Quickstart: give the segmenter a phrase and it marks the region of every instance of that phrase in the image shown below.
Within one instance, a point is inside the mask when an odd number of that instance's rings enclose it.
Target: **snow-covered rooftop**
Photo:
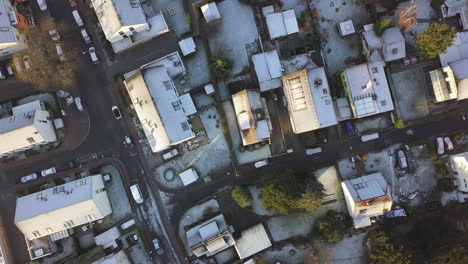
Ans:
[[[385,61],[387,62],[399,59],[406,57],[406,47],[405,40],[401,32],[399,27],[393,27],[385,30],[382,35],[383,45],[383,56]]]
[[[444,68],[431,71],[429,74],[431,80],[432,86],[434,93],[436,102],[440,102],[453,99],[457,99],[457,87],[455,78],[453,72],[450,67],[444,67]]]
[[[182,181],[184,186],[186,186],[198,180],[198,175],[196,171],[191,168],[189,169],[184,171],[180,173],[179,172],[179,176]]]
[[[457,60],[459,61],[450,62],[449,65],[453,72],[455,76],[458,80],[460,80],[468,78],[468,58],[464,58],[466,59]]]
[[[10,4],[6,2],[8,1],[1,1],[0,6],[0,28],[2,28],[2,30],[0,30],[0,43],[12,43],[16,42],[16,39],[14,30],[12,26],[11,18],[12,16],[15,20],[16,19],[16,15],[14,11],[10,10],[7,10],[6,4]]]
[[[352,20],[346,20],[348,21],[341,22],[339,25],[340,32],[342,36],[350,35],[351,34],[355,33],[355,29]]]
[[[370,63],[354,66],[346,69],[344,73],[346,77],[348,86],[351,92],[350,97],[354,106],[352,109],[355,117],[359,118],[372,115],[394,110],[392,99],[383,66],[383,62],[370,62]]]
[[[201,8],[203,15],[207,23],[221,19],[221,17],[218,9],[215,2],[211,2],[211,3],[206,4],[203,6]]]
[[[181,49],[183,55],[186,56],[196,51],[196,46],[192,37],[188,37],[190,38],[181,39],[183,40],[179,41],[179,46]]]
[[[323,67],[312,69],[305,69],[283,77],[283,89],[288,102],[288,108],[294,132],[297,134],[337,124],[337,119],[331,96],[325,71]]]
[[[459,191],[468,192],[468,152],[463,152],[465,153],[460,153],[455,155],[451,155],[450,157],[451,165],[452,170],[457,173],[454,173],[454,177],[457,182],[457,187]]]
[[[278,54],[276,50],[270,51],[258,54],[252,56],[252,60],[254,65],[257,77],[259,81],[260,88],[261,92],[281,87],[281,80],[282,72],[281,65]]]
[[[461,100],[468,99],[468,79],[464,79],[459,81],[458,81],[457,85],[458,91],[458,95],[457,100]]]
[[[179,95],[179,99],[180,101],[185,114],[187,117],[193,115],[197,113],[197,110],[190,94],[191,93],[187,93],[180,96]]]
[[[249,257],[263,250],[272,246],[271,242],[262,223],[260,223],[246,230],[241,233],[241,237],[236,240],[235,248],[238,254],[240,259],[244,259]]]
[[[385,196],[387,192],[387,183],[385,179],[381,173],[377,172],[372,174],[353,179],[347,180],[344,183],[352,198],[355,203],[383,196]]]
[[[463,59],[468,58],[468,31],[464,32],[458,32],[456,35],[453,45],[448,48],[446,53],[442,54],[439,55],[440,60],[442,67],[448,66],[449,63]]]
[[[299,29],[296,16],[294,10],[292,9],[277,13],[273,13],[266,15],[266,19],[267,25],[271,39],[273,39],[291,34],[299,32]]]

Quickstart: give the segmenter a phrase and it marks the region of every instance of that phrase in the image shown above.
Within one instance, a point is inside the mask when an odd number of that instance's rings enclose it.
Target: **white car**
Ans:
[[[130,185],[130,189],[132,196],[137,204],[140,204],[144,202],[144,200],[140,189],[138,184],[135,184],[131,186]]]
[[[21,182],[23,183],[27,183],[25,182],[31,181],[37,179],[37,177],[38,177],[36,173],[34,173],[21,177]]]
[[[41,175],[44,177],[51,175],[56,173],[56,168],[54,167],[52,167],[48,169],[42,170]]]
[[[317,154],[321,152],[322,152],[322,148],[320,147],[316,148],[306,149],[305,151],[306,155],[312,155]]]
[[[31,69],[30,58],[28,55],[24,55],[23,57],[23,61],[25,66],[25,68],[28,72]]]
[[[47,9],[47,5],[45,1],[46,0],[37,0],[37,2],[41,11],[46,11]]]
[[[450,151],[454,149],[454,146],[450,138],[449,137],[445,137],[443,138],[445,145],[445,147],[447,151]]]
[[[440,155],[444,154],[444,142],[442,138],[443,137],[437,137],[436,142],[437,149],[437,153]]]
[[[75,101],[76,106],[79,111],[82,112],[84,111],[84,109],[81,102],[81,98],[79,97],[75,97],[74,101]]]
[[[88,51],[90,55],[91,59],[94,64],[98,64],[99,63],[99,59],[98,59],[96,51],[94,47],[90,47]]]
[[[269,163],[269,161],[267,160],[260,160],[262,161],[258,161],[254,163],[255,168],[260,168],[268,165]]]
[[[64,57],[63,51],[60,45],[61,44],[56,44],[56,50],[57,54],[60,59],[60,61],[64,61],[65,59],[65,55]]]
[[[60,34],[56,31],[58,30],[54,29],[49,31],[49,35],[50,35],[53,41],[57,41],[60,40]]]
[[[112,112],[114,116],[117,120],[121,118],[122,116],[118,107],[116,106],[114,106],[110,109],[112,109]]]
[[[158,250],[161,248],[159,243],[158,238],[157,240],[156,238],[152,240],[153,244],[155,249]]]

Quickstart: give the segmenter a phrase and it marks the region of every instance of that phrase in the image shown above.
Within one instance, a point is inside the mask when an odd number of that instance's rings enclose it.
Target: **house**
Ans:
[[[260,90],[262,92],[278,88],[282,86],[281,78],[282,76],[282,68],[277,51],[273,50],[258,54],[252,56],[252,59],[257,77],[259,82]]]
[[[389,28],[384,31],[379,38],[373,29],[373,25],[365,25],[365,30],[362,34],[363,51],[369,61],[373,62],[378,61],[383,61],[388,62],[400,59],[406,57],[406,47],[405,40],[401,32],[399,27],[395,27]]]
[[[270,5],[262,8],[262,12],[265,17],[270,37],[270,39],[274,39],[292,34],[299,32],[299,29],[296,16],[294,9],[287,10],[282,12],[274,12],[274,8]]]
[[[447,66],[443,68],[434,70],[428,73],[430,78],[435,98],[436,103],[454,99],[457,99],[457,86],[455,78],[453,72],[451,68]]]
[[[343,83],[344,89],[350,103],[351,109],[355,118],[360,118],[395,110],[384,70],[384,62],[370,62],[348,68],[340,75]]]
[[[223,214],[219,214],[194,226],[187,230],[186,234],[189,248],[196,257],[204,256],[209,257],[214,255],[232,246],[236,243],[232,234],[234,231],[232,226],[228,227]]]
[[[206,23],[211,24],[215,24],[220,22],[221,18],[219,11],[215,2],[210,2],[212,3],[208,3],[200,7],[200,8],[205,19]]]
[[[262,223],[260,223],[242,232],[240,238],[236,239],[236,243],[234,246],[238,254],[240,259],[245,259],[272,246],[271,240],[270,240],[265,228]]]
[[[468,1],[464,0],[445,0],[441,7],[442,16],[445,17],[450,17],[459,16],[460,25],[461,25],[464,30],[468,30]]]
[[[455,37],[453,45],[448,48],[446,53],[439,55],[440,62],[443,68],[448,66],[451,70],[455,79],[457,86],[457,100],[463,100],[468,98],[468,31],[463,32],[458,32]]]
[[[53,121],[49,112],[45,110],[44,102],[38,100],[29,103],[17,106],[12,108],[12,115],[4,118],[0,120],[0,148],[0,157],[10,156],[13,154],[44,145],[57,141]]]
[[[182,40],[178,42],[180,48],[184,57],[195,52],[196,50],[196,46],[192,37],[187,38],[183,39]]]
[[[50,249],[45,245],[49,245],[54,241],[69,237],[69,229],[96,221],[102,219],[112,213],[110,202],[106,192],[102,175],[90,176],[21,197],[17,199],[14,223],[26,238],[31,259],[39,258],[47,255],[51,253]]]
[[[270,131],[268,122],[268,111],[264,99],[260,97],[260,92],[253,90],[242,90],[232,96],[233,104],[243,144],[245,146],[269,140],[270,136]]]
[[[22,15],[17,12],[16,7],[12,6],[11,1],[2,0],[0,4],[0,58],[3,59],[14,53],[21,51],[27,48],[27,42],[25,37],[21,31],[28,28],[28,23],[26,18]]]
[[[337,119],[325,71],[323,67],[318,68],[304,69],[283,77],[283,89],[288,105],[288,110],[293,130],[297,134],[326,127],[332,126],[337,124]]]
[[[120,53],[137,44],[151,39],[169,31],[167,24],[162,13],[157,13],[155,16],[147,18],[144,13],[140,5],[139,1],[129,0],[90,0],[93,6],[105,36],[107,40],[111,43],[113,48],[116,53]]]
[[[455,184],[459,192],[468,193],[468,152],[463,152],[465,153],[460,153],[455,155],[451,155],[450,158],[451,169],[452,169],[454,180],[455,178]]]
[[[116,241],[121,237],[121,234],[116,226],[114,226],[106,231],[94,237],[95,243],[98,246],[103,246],[104,249],[111,248],[118,248],[118,245]]]
[[[136,70],[124,75],[124,83],[135,111],[140,122],[152,151],[154,153],[162,151],[196,137],[195,136],[183,107],[173,80],[169,75],[169,71],[164,64],[156,62],[152,62]]]
[[[347,180],[341,183],[345,198],[349,214],[353,220],[354,228],[361,228],[371,225],[371,218],[382,215],[386,212],[391,210],[392,204],[392,197],[390,188],[382,174],[379,172],[353,179]]]

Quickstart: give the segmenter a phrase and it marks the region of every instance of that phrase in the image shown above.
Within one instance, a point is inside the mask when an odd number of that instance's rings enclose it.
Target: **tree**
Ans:
[[[349,227],[350,223],[346,216],[340,213],[336,212],[332,210],[328,210],[325,215],[317,219],[313,226],[312,231],[313,236],[328,243],[332,243],[334,244],[342,240],[345,230]]]
[[[26,38],[28,45],[28,49],[19,53],[15,53],[12,57],[13,62],[17,70],[16,76],[23,81],[33,84],[37,88],[41,90],[66,90],[71,88],[75,81],[75,72],[78,67],[78,59],[79,57],[77,49],[60,39],[53,41],[49,31],[55,30],[60,33],[66,31],[65,25],[55,23],[52,17],[48,16],[41,19],[40,24],[33,29],[28,29],[23,32]],[[63,55],[63,60],[61,60],[57,53],[57,44],[60,45]],[[26,69],[24,62],[25,55],[29,60],[30,70]]]
[[[408,31],[410,30],[418,25],[417,19],[418,11],[417,7],[413,0],[408,3],[408,5],[400,12],[399,17],[399,25],[405,30],[403,31]]]
[[[222,56],[214,56],[210,58],[209,62],[209,66],[211,70],[217,78],[224,79],[229,76],[230,72],[232,71],[233,63],[230,59],[226,57],[221,55]]]
[[[378,233],[371,243],[369,255],[370,264],[412,264],[411,258],[412,260],[411,254],[407,252],[403,246],[396,246],[385,233]]]
[[[377,36],[381,36],[385,30],[391,26],[392,21],[389,17],[389,19],[381,19],[375,23],[374,30]]]
[[[451,46],[454,40],[456,33],[456,29],[445,24],[433,23],[422,33],[416,36],[416,47],[421,55],[422,56],[427,59],[435,59],[438,55],[446,52],[447,48]]]
[[[235,186],[232,190],[231,192],[231,196],[236,203],[238,205],[243,208],[248,207],[250,207],[252,204],[252,197],[250,193],[246,187],[239,186]]]
[[[301,193],[299,198],[296,201],[295,206],[296,208],[305,210],[307,213],[311,213],[315,211],[320,208],[323,202],[323,185],[316,180],[312,173],[306,180],[306,184],[305,191]]]
[[[459,245],[454,248],[450,250],[449,250],[442,254],[438,256],[432,261],[429,263],[434,264],[453,264],[468,263],[468,252],[467,248],[461,245]]]

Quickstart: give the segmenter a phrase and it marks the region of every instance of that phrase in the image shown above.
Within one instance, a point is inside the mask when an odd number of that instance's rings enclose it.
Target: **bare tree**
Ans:
[[[324,244],[319,242],[315,242],[312,250],[306,254],[304,261],[304,264],[332,264],[335,257],[334,254],[331,249]]]
[[[399,15],[399,25],[405,30],[403,31],[408,31],[417,26],[418,24],[417,19],[418,11],[417,7],[414,2],[414,0],[413,0],[409,2],[409,4],[404,8],[403,8]]]

